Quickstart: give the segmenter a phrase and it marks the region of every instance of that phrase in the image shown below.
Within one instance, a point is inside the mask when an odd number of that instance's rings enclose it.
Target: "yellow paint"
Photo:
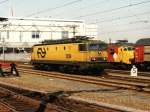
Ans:
[[[118,50],[118,55],[115,61],[118,62],[122,62],[126,64],[131,64],[131,63],[130,59],[134,59],[134,50],[132,49],[133,50],[129,49],[131,50],[128,49],[129,47],[132,48],[131,46],[121,46],[123,47],[119,47]]]
[[[99,57],[103,56],[99,54],[98,51],[99,50],[93,51],[79,51],[79,46],[77,46],[81,43],[72,43],[68,44],[62,44],[46,45],[34,46],[33,49],[32,56],[32,60],[44,60],[59,61],[81,61],[79,62],[87,61],[91,61],[91,57]],[[43,47],[46,51],[46,54],[44,58],[40,57],[38,57],[37,52],[38,48],[42,48],[43,50]],[[105,56],[106,56],[106,53],[101,53]]]

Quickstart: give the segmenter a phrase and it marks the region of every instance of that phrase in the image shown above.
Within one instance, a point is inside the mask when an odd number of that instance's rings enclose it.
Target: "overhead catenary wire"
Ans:
[[[111,0],[103,0],[98,2],[97,2],[93,4],[87,5],[84,7],[79,7],[78,10],[81,10],[89,8],[91,5],[94,5],[94,8],[97,4],[98,6],[101,2],[101,4],[107,2]]]
[[[141,31],[146,30],[150,30],[150,26],[146,26],[148,27],[142,27],[134,28],[130,29],[132,28],[128,29],[125,29],[116,31],[112,31],[108,32],[100,33],[100,35],[105,35],[115,33],[124,32],[122,33],[127,32],[139,31],[140,30]]]
[[[85,17],[92,16],[105,13],[111,12],[123,9],[130,7],[141,5],[148,3],[150,3],[150,0],[146,1],[136,3],[130,4],[116,8],[111,9],[102,11],[99,11],[91,13],[84,15],[72,18],[73,19],[81,18]]]
[[[90,6],[91,8],[91,5],[93,6],[93,4],[95,8],[97,4],[99,7],[99,5],[107,2],[111,0],[100,0],[102,1],[98,1],[98,2],[88,5],[87,5],[83,7],[80,6],[82,5],[77,6],[77,5],[74,7],[75,11],[79,10],[80,11],[88,8],[88,10]],[[56,15],[60,15],[60,13],[59,13]]]
[[[83,1],[81,0],[75,0],[70,2],[69,2],[56,7],[52,8],[50,8],[36,12],[28,15],[25,17],[28,17],[36,15],[43,13],[45,13],[49,11],[55,10],[59,8],[62,8],[73,4]]]
[[[119,24],[110,24],[106,25],[102,26],[104,25],[99,26],[98,30],[99,28],[101,30],[105,27],[110,27],[110,26],[115,28],[116,27],[121,27],[122,29],[123,25],[125,27],[132,27],[132,26],[141,24],[144,25],[142,24],[146,25],[144,24],[150,25],[148,24],[147,24],[147,20],[142,20],[138,21],[132,21],[127,23]]]
[[[146,12],[145,12],[132,15],[128,16],[119,17],[111,19],[99,21],[100,20],[96,20],[96,22],[93,22],[89,24],[94,24],[106,22],[110,22],[119,20],[126,19],[134,17],[146,15],[150,14],[150,11]]]

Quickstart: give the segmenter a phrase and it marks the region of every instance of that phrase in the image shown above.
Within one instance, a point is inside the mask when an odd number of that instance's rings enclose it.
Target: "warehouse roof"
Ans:
[[[2,17],[0,17],[0,21],[8,21],[8,18]]]
[[[54,19],[50,18],[31,18],[17,17],[0,17],[0,21],[3,20],[24,20],[37,21],[47,21],[60,22],[72,22],[83,23],[84,21],[83,20],[79,20],[65,19],[56,19],[52,18]]]

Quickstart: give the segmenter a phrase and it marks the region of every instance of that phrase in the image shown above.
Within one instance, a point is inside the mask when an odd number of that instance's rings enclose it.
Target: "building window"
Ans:
[[[32,37],[33,39],[36,38],[40,38],[40,32],[38,31],[33,31],[32,33]]]
[[[62,31],[62,39],[67,39],[68,37],[68,31]]]

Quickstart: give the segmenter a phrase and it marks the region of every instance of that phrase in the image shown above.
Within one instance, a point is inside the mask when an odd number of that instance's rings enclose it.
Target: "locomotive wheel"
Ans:
[[[33,65],[35,70],[41,70],[41,66],[39,65]]]
[[[150,66],[148,64],[146,67],[146,70],[150,71]]]

